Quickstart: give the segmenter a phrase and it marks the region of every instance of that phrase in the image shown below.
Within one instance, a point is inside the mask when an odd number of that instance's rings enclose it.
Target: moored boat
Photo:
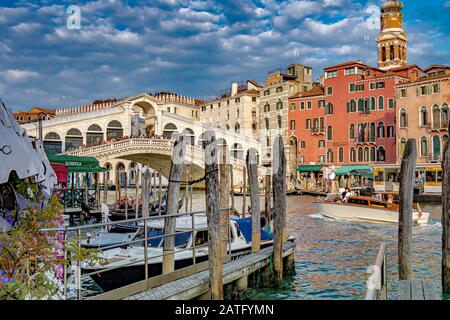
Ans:
[[[92,266],[86,264],[82,266],[82,273],[93,273],[91,277],[104,291],[108,291],[125,286],[145,279],[145,248],[143,244],[127,247],[129,248],[117,248],[103,251],[103,256],[105,263]],[[195,263],[200,263],[208,260],[208,237],[206,216],[195,216],[195,232],[192,232],[192,217],[179,217],[176,221],[176,228],[174,258],[175,270],[183,268],[193,264],[193,249],[195,253]],[[162,274],[163,237],[164,219],[148,221],[148,246],[147,250],[148,268],[148,276],[150,277]],[[232,259],[251,252],[251,218],[230,218],[230,233],[231,237],[230,246]],[[272,235],[261,228],[261,248],[272,246],[274,241]],[[295,238],[289,238],[291,242]]]

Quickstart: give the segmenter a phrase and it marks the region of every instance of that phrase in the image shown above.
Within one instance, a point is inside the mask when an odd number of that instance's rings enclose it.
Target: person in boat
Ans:
[[[348,188],[345,188],[345,190],[342,194],[343,203],[348,203],[348,201],[353,195],[352,191]]]

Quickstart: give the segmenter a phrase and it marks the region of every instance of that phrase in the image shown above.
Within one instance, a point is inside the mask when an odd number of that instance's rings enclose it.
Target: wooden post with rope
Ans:
[[[124,203],[125,213],[125,219],[128,220],[128,173],[125,169],[124,173],[125,189],[124,187],[125,199]]]
[[[414,191],[415,169],[417,156],[416,143],[416,139],[408,139],[401,164],[400,179],[399,207],[398,248],[399,274],[400,280],[408,280],[412,279],[412,242],[413,220],[413,201]]]
[[[209,266],[211,297],[212,300],[223,300],[222,258],[222,247],[220,227],[220,221],[219,208],[217,196],[219,193],[219,179],[217,157],[217,144],[214,132],[212,131],[208,131],[204,133],[205,149],[205,177],[206,207],[206,211],[208,227],[208,238]]]
[[[220,161],[219,168],[220,177],[219,180],[219,199],[220,219],[222,246],[222,251],[224,258],[227,254],[228,240],[229,238],[228,225],[230,201],[230,190],[229,167],[228,162],[229,158],[228,153],[228,148],[225,144],[218,148]]]
[[[234,181],[233,170],[233,166],[230,159],[229,169],[230,185],[230,192],[231,208],[234,212],[235,208],[236,210],[235,206],[234,189]]]
[[[242,218],[245,218],[245,215],[247,211],[246,205],[247,207],[247,169],[245,165],[243,167],[243,199],[242,208],[242,212],[241,214]]]
[[[259,186],[258,175],[257,154],[257,150],[254,148],[249,148],[247,155],[247,168],[249,180],[250,192],[251,211],[252,219],[252,254],[260,251],[261,228],[260,221],[260,207]]]
[[[442,162],[443,174],[442,206],[442,274],[442,286],[444,294],[450,293],[450,147],[448,142],[445,147],[443,163]]]
[[[166,208],[168,216],[175,215],[178,209],[178,202],[180,190],[180,182],[182,175],[183,163],[186,150],[185,135],[181,134],[176,136],[176,139],[174,143],[173,150],[167,197],[167,203]],[[163,266],[163,275],[174,271],[175,262],[174,257],[175,235],[167,236],[165,235],[174,234],[176,230],[176,217],[166,217],[164,224]]]
[[[151,174],[149,169],[147,168],[143,174],[142,176],[141,187],[142,208],[142,217],[144,218],[148,218],[149,216],[149,200],[150,202],[149,195],[149,187],[150,183],[149,182],[151,179]]]

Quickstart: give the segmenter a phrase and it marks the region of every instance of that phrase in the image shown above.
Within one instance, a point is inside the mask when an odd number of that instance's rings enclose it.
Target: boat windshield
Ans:
[[[175,248],[186,248],[187,246],[192,233],[191,231],[188,231],[184,232],[177,232],[175,236]],[[164,240],[162,240],[160,246],[161,247],[163,247],[164,244]]]

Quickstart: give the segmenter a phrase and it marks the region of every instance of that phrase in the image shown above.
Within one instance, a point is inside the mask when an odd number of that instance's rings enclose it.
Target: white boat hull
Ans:
[[[319,208],[319,212],[326,217],[338,220],[363,221],[364,222],[379,223],[398,224],[399,219],[399,215],[397,211],[379,209],[375,208],[355,206],[338,203],[315,202],[315,205]],[[416,225],[427,225],[430,214],[426,212],[413,211],[413,223]]]

